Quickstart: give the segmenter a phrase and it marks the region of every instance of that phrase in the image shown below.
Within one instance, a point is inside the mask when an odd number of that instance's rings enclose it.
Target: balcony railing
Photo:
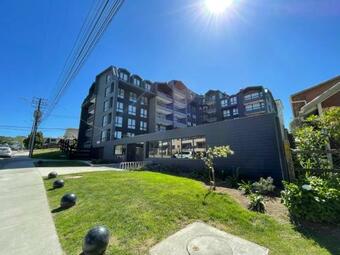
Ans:
[[[94,113],[94,109],[95,107],[96,106],[93,105],[89,106],[88,111],[90,113]]]
[[[181,98],[186,98],[186,92],[175,88],[173,90],[174,95]]]
[[[163,117],[159,117],[159,115],[156,119],[157,124],[161,124],[167,126],[172,125],[173,123],[173,121],[169,119]]]

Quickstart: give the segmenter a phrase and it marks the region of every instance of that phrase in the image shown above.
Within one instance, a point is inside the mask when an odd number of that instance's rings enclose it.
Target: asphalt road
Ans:
[[[17,168],[25,168],[34,166],[32,164],[33,160],[28,157],[28,152],[15,152],[13,157],[11,158],[1,158],[0,156],[0,170],[12,169]]]

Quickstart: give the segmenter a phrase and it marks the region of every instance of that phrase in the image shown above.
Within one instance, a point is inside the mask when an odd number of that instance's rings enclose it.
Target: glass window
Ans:
[[[194,145],[194,153],[198,153],[196,152],[202,153],[206,152],[206,138],[203,136],[199,136],[201,137],[194,137],[194,143],[193,141]]]
[[[193,158],[193,139],[191,138],[183,138],[182,141],[182,145],[181,158],[184,158],[189,159]]]
[[[245,95],[244,98],[246,100],[252,100],[262,97],[263,93],[261,92],[253,92],[253,93]]]
[[[111,123],[112,114],[111,113],[110,114],[103,116],[102,123],[103,128],[105,125],[106,127],[106,125]]]
[[[115,131],[114,136],[115,139],[121,139],[122,137],[122,132],[120,131]]]
[[[238,109],[239,108],[233,108],[233,114],[234,116],[239,114]]]
[[[119,87],[118,93],[118,97],[122,99],[124,99],[124,95],[125,93],[124,89],[120,88]]]
[[[111,139],[111,131],[112,130],[108,129],[106,135],[106,141],[110,141]]]
[[[147,98],[143,96],[140,98],[140,101],[141,105],[147,105]]]
[[[103,130],[102,132],[101,130],[101,140],[102,142],[106,140],[107,132],[107,130]]]
[[[128,128],[131,129],[135,129],[135,120],[134,119],[130,119],[129,117],[128,122]]]
[[[147,110],[143,108],[141,108],[140,111],[140,116],[144,118],[147,118]]]
[[[106,83],[108,83],[112,80],[112,76],[109,74],[107,75],[106,76]]]
[[[140,130],[143,131],[147,131],[147,122],[143,121],[140,121]]]
[[[117,155],[124,155],[125,153],[125,149],[124,145],[116,145],[115,147],[114,154]]]
[[[140,86],[141,82],[139,79],[135,78],[133,80],[133,84],[136,86]]]
[[[236,104],[237,104],[237,97],[235,96],[230,98],[230,103],[231,105]]]
[[[172,139],[171,143],[172,147],[172,158],[181,158],[181,139]]]
[[[224,107],[228,105],[228,99],[225,99],[221,100],[221,106]]]
[[[223,117],[224,117],[227,118],[225,117],[230,117],[230,110],[223,110]]]
[[[151,85],[149,83],[145,83],[145,90],[150,91],[151,89]]]
[[[119,78],[124,81],[128,81],[128,75],[126,73],[122,72],[119,73]]]
[[[161,142],[162,146],[161,144],[161,150],[162,158],[170,158],[171,156],[171,140],[166,140]]]
[[[132,102],[137,102],[137,97],[136,93],[132,92],[130,92],[130,95],[129,100]]]
[[[135,116],[136,114],[136,107],[131,105],[129,105],[128,108],[128,114],[133,115]]]
[[[123,117],[121,116],[116,116],[115,119],[115,126],[118,127],[122,127],[123,123]]]
[[[105,90],[105,97],[109,95],[111,92],[111,87],[109,86],[110,87],[106,87]]]
[[[108,100],[104,102],[104,112],[108,110],[110,107],[110,101]]]
[[[123,112],[124,110],[123,103],[121,102],[117,102],[116,107],[116,111],[119,112]]]
[[[245,106],[247,112],[248,111],[256,111],[264,108],[264,102],[259,102],[257,103],[249,104]]]
[[[149,144],[149,158],[160,158],[162,157],[161,153],[161,149],[160,149],[162,145],[161,141],[150,141]]]

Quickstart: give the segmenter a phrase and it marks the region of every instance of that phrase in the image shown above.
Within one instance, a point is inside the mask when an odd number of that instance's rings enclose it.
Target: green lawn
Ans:
[[[307,238],[295,230],[291,224],[281,224],[270,217],[262,214],[251,212],[243,208],[227,195],[213,193],[204,198],[208,191],[200,182],[185,178],[171,176],[159,173],[143,172],[98,172],[82,174],[83,178],[71,179],[65,179],[65,187],[61,189],[50,190],[53,180],[46,180],[45,184],[51,209],[58,208],[61,196],[67,192],[75,192],[79,198],[76,206],[67,210],[58,212],[53,214],[60,241],[65,252],[70,255],[81,253],[82,240],[88,229],[95,225],[102,224],[108,226],[111,232],[111,239],[107,254],[118,255],[147,254],[149,248],[161,240],[172,234],[191,222],[199,220],[206,222],[220,229],[239,236],[269,248],[271,255],[287,255],[292,254],[301,255],[305,254],[314,255],[333,254],[321,246],[311,238]]]
[[[88,166],[88,164],[84,162],[75,160],[52,160],[50,161],[42,161],[39,166],[37,162],[38,161],[34,162],[34,165],[37,167],[64,167],[81,166]]]
[[[64,153],[61,152],[59,148],[50,148],[46,149],[40,149],[34,150],[33,157],[33,158],[46,159],[64,159],[66,158],[64,154]]]

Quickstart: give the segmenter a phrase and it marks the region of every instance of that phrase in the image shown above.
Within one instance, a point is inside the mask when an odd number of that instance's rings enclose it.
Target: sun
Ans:
[[[230,7],[233,2],[233,0],[205,0],[205,4],[208,10],[214,15],[218,15],[224,13],[227,8]]]

